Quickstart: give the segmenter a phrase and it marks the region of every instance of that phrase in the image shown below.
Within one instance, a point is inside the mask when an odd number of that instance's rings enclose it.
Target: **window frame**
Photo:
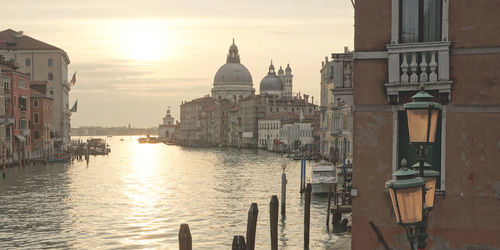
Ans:
[[[33,124],[39,124],[39,114],[38,112],[34,112],[33,115]]]
[[[400,0],[392,0],[391,9],[391,44],[399,44],[400,42]],[[441,0],[441,41],[449,41],[449,0]]]

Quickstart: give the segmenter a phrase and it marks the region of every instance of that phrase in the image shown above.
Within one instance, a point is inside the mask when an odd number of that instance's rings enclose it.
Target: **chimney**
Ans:
[[[314,106],[314,97],[313,96],[311,97],[312,101],[311,101]]]
[[[14,36],[17,38],[22,38],[23,36],[23,31],[18,31],[16,35]]]
[[[328,63],[328,56],[325,56],[325,63]]]
[[[345,46],[344,49],[344,53],[348,53],[349,51],[348,46]]]

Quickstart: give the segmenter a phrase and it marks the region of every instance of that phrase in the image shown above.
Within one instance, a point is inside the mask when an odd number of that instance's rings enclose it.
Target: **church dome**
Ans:
[[[215,75],[214,80],[214,86],[221,85],[253,85],[252,79],[251,75],[249,71],[245,66],[240,63],[240,58],[237,47],[233,38],[233,42],[229,49],[228,56],[227,54],[226,64],[222,65],[219,69]]]
[[[260,92],[262,93],[268,91],[281,91],[282,89],[282,85],[281,81],[279,77],[275,75],[267,75],[267,76],[263,78],[260,84]]]
[[[269,66],[269,70],[268,75],[263,78],[260,84],[260,92],[261,94],[267,91],[282,91],[283,89],[282,83],[281,79],[277,76],[274,70],[274,66],[271,60],[271,65]]]
[[[252,78],[250,73],[248,69],[243,65],[239,63],[228,63],[221,66],[215,75],[214,80],[214,85],[224,85],[231,84],[248,85],[252,85]]]

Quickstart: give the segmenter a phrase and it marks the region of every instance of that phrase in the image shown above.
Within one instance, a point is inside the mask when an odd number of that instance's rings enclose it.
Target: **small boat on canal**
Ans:
[[[160,142],[159,137],[153,137],[155,136],[151,137],[152,136],[147,135],[147,137],[141,137],[137,139],[140,145],[141,144],[147,144],[145,143],[151,144],[155,144]]]
[[[337,179],[335,169],[335,167],[331,162],[321,161],[313,166],[311,170],[312,175],[311,179],[312,193],[315,194],[327,194],[329,190],[329,186],[337,183]]]

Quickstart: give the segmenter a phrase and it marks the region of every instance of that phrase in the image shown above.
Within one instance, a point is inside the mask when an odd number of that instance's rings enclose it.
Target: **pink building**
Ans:
[[[29,83],[30,79],[28,75],[21,73],[10,67],[0,64],[1,74],[10,78],[9,86],[3,86],[7,95],[6,106],[6,118],[13,118],[13,124],[11,123],[6,125],[6,137],[8,141],[10,137],[12,147],[12,151],[14,159],[19,159],[19,154],[22,158],[26,158],[30,157],[32,145],[30,131],[31,123],[30,100],[30,92]]]

